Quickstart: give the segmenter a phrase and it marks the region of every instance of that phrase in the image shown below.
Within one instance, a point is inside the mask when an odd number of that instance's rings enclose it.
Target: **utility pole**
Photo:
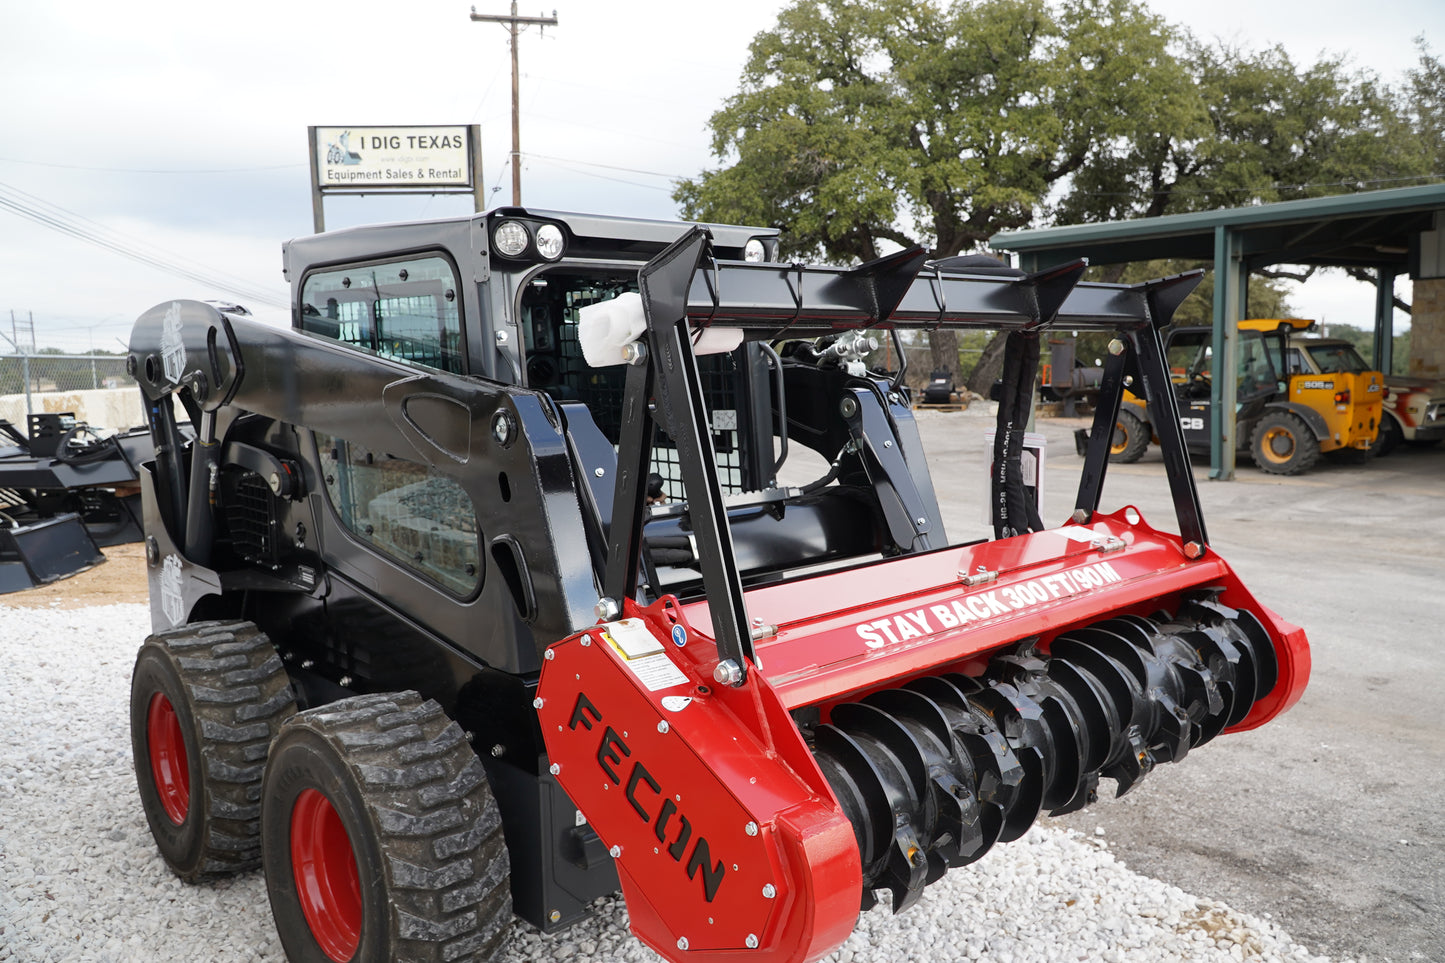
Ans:
[[[517,0],[512,0],[510,15],[493,15],[479,14],[472,7],[470,19],[476,22],[494,22],[507,24],[510,34],[512,85],[511,89],[512,125],[512,148],[511,152],[512,178],[512,205],[521,207],[521,196],[519,98],[518,34],[520,25],[537,25],[544,29],[549,25],[556,26],[558,22],[555,9],[551,16],[524,17],[517,14]]]

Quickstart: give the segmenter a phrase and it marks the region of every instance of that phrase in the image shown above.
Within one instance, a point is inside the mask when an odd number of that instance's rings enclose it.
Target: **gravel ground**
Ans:
[[[147,608],[133,603],[77,609],[23,609],[0,604],[0,781],[0,963],[283,960],[259,873],[189,887],[170,875],[153,846],[135,790],[127,728],[127,699],[132,661],[147,628]],[[832,959],[840,961],[1100,961],[1327,961],[1295,943],[1276,925],[1133,872],[1111,854],[1106,839],[1035,827],[1022,841],[997,847],[979,863],[950,874],[899,920],[881,907],[863,915],[853,935]],[[555,937],[543,937],[520,926],[506,960],[658,960],[627,933],[622,901],[603,900],[596,918]]]

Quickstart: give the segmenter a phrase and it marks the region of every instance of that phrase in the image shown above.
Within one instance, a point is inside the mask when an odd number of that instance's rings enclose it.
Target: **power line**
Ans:
[[[170,274],[190,280],[221,293],[232,295],[241,300],[283,309],[289,308],[289,303],[267,290],[250,282],[197,264],[135,238],[102,226],[91,220],[6,184],[0,182],[0,208],[60,233],[105,249]]]
[[[0,157],[0,162],[20,164],[56,169],[109,173],[132,173],[169,175],[182,174],[197,174],[204,175],[261,172],[302,168],[307,164],[288,164],[252,167],[213,169],[165,169],[110,167],[96,167],[26,160],[16,158]]]
[[[530,152],[524,156],[531,158],[604,169],[667,178],[673,180],[682,180],[686,178],[682,175],[673,174],[579,160],[568,158],[562,158]]]

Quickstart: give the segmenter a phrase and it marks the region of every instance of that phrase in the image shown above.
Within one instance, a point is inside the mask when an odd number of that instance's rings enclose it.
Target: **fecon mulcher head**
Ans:
[[[156,456],[142,467],[154,629],[135,666],[131,712],[136,774],[149,822],[166,861],[185,879],[263,865],[281,940],[293,961],[485,959],[502,945],[513,913],[547,932],[571,925],[621,884],[634,933],[668,960],[814,960],[838,946],[880,893],[902,911],[941,875],[1022,834],[1040,812],[1068,812],[1094,800],[1101,776],[1122,790],[1224,731],[1258,727],[1298,700],[1310,667],[1305,634],[1264,609],[1209,546],[1176,416],[1156,419],[1181,534],[1151,529],[1133,509],[1099,512],[1111,431],[1126,383],[1162,412],[1176,408],[1158,332],[1198,278],[1191,274],[1133,286],[1078,284],[1082,263],[1035,274],[902,253],[848,270],[776,263],[772,232],[501,209],[471,218],[350,230],[291,241],[284,254],[295,302],[291,331],[189,300],[163,303],[138,319],[129,357],[147,403]],[[868,351],[903,328],[998,328],[1009,345],[990,476],[994,538],[950,545],[901,376],[867,368]],[[1063,527],[1045,529],[1024,484],[1023,441],[1041,340],[1052,328],[1115,332],[1074,514]],[[823,456],[816,481],[781,484],[779,470],[799,445]]]

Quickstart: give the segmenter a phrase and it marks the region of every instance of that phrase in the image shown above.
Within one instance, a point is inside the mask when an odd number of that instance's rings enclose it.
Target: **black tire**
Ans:
[[[1127,410],[1120,410],[1111,442],[1109,461],[1117,463],[1130,463],[1137,462],[1147,450],[1151,437],[1150,429],[1139,417]]]
[[[1403,442],[1403,430],[1397,419],[1387,412],[1383,412],[1376,439],[1369,448],[1370,455],[1380,457],[1390,454]]]
[[[284,726],[271,750],[262,791],[262,834],[265,872],[271,905],[282,944],[291,963],[488,960],[504,945],[512,917],[508,855],[499,814],[482,766],[460,729],[435,702],[409,692],[356,696],[297,714]]]
[[[1251,440],[1251,454],[1258,468],[1268,473],[1290,475],[1301,473],[1313,467],[1322,456],[1319,440],[1303,419],[1289,411],[1269,411],[1261,417],[1254,430]]]
[[[205,622],[148,637],[138,653],[132,680],[130,711],[134,766],[143,809],[161,854],[174,873],[186,880],[253,869],[260,865],[260,791],[267,749],[283,721],[296,711],[288,677],[268,637],[250,622]]]

